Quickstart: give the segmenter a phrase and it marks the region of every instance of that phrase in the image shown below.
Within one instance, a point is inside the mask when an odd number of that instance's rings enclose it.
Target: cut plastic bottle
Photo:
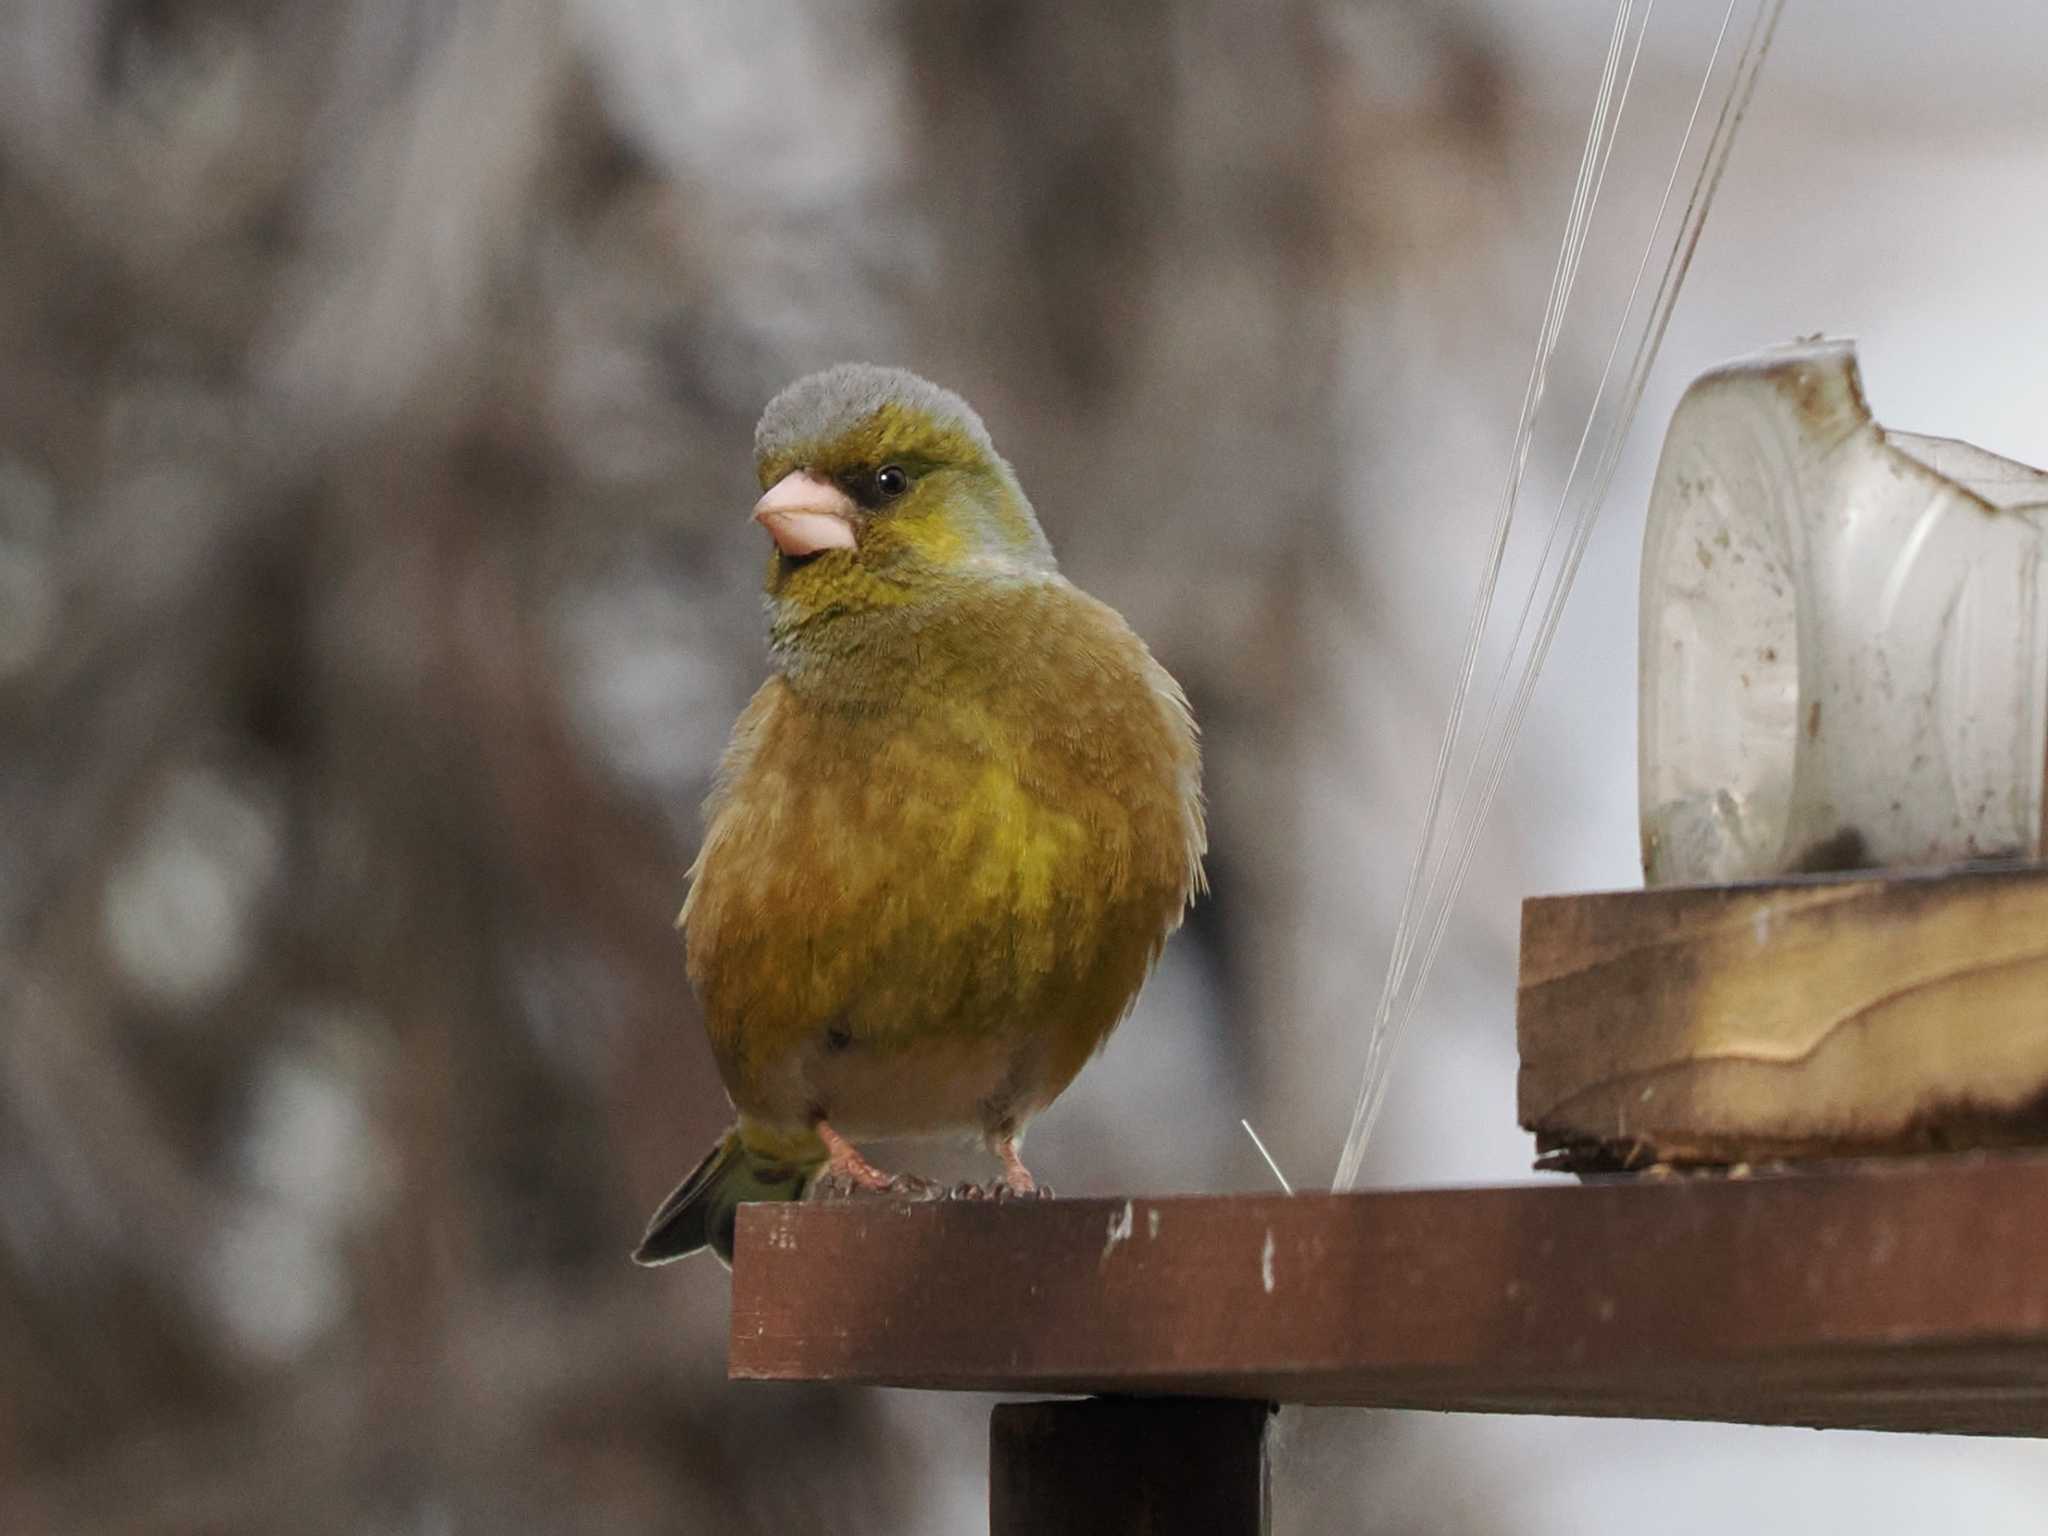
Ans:
[[[1773,349],[1714,370],[1690,386],[1669,426],[1649,508],[1641,585],[1640,802],[1644,868],[1649,885],[1728,882],[1806,872],[2041,856],[2044,761],[2048,755],[2048,474],[1959,442],[1882,429],[1863,397],[1853,341],[1822,340]]]

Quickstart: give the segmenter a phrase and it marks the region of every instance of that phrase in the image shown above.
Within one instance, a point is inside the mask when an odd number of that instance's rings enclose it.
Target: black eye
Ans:
[[[876,472],[874,483],[876,490],[883,499],[893,499],[902,495],[909,487],[910,480],[906,471],[896,465],[886,465]]]

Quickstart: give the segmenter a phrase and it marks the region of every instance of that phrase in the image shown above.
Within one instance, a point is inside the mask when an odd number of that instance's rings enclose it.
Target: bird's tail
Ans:
[[[710,1247],[722,1262],[730,1266],[738,1205],[746,1202],[799,1200],[823,1161],[806,1163],[775,1159],[747,1149],[736,1126],[729,1130],[655,1213],[633,1258],[637,1263],[649,1266],[664,1264]]]

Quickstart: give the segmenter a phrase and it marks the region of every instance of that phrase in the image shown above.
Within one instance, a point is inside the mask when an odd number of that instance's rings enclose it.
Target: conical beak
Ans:
[[[785,475],[760,498],[752,514],[768,531],[781,554],[802,557],[833,549],[853,549],[856,543],[852,520],[856,508],[853,500],[829,480],[808,471],[798,470]]]

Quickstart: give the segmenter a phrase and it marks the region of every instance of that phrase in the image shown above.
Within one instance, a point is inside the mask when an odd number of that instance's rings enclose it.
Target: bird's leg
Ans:
[[[913,1198],[933,1198],[939,1189],[929,1181],[912,1174],[890,1175],[877,1168],[827,1122],[820,1118],[813,1127],[829,1153],[826,1171],[813,1185],[815,1197],[821,1199],[843,1199],[862,1194],[907,1196]]]
[[[828,1150],[828,1177],[838,1178],[854,1188],[877,1192],[887,1190],[891,1178],[873,1166],[858,1150],[821,1118],[814,1128]]]
[[[996,1198],[1049,1198],[1053,1194],[1051,1188],[1040,1186],[1023,1163],[1016,1145],[1016,1135],[1012,1133],[993,1139],[992,1149],[1003,1165],[1002,1181],[992,1191]]]

